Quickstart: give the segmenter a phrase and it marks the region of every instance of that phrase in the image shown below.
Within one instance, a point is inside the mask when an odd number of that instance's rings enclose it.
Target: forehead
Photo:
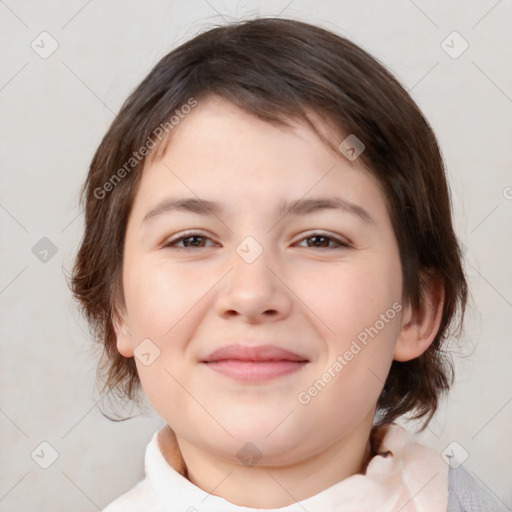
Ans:
[[[157,158],[147,161],[142,174],[142,181],[135,202],[153,203],[164,200],[166,196],[195,197],[220,202],[225,199],[225,208],[246,206],[255,209],[273,208],[276,212],[279,204],[313,196],[341,195],[345,201],[355,203],[362,201],[378,209],[385,203],[381,188],[373,175],[356,161],[351,162],[328,146],[311,127],[304,122],[289,120],[289,126],[278,126],[268,123],[224,100],[213,96],[203,100],[175,127],[163,153]],[[335,142],[343,136],[335,134],[327,124],[318,126],[323,134]]]

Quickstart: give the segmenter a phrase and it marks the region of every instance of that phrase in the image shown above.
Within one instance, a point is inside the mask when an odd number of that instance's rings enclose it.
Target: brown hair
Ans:
[[[147,153],[142,151],[163,125],[172,136],[170,120],[185,105],[212,95],[221,97],[259,118],[276,125],[286,125],[291,120],[303,120],[320,134],[307,112],[315,112],[341,133],[356,135],[366,147],[359,160],[378,180],[383,188],[399,248],[404,281],[404,297],[416,308],[422,303],[422,290],[428,276],[437,275],[444,283],[445,297],[440,328],[433,343],[419,358],[406,362],[393,362],[377,405],[382,422],[389,422],[406,413],[429,421],[437,408],[440,397],[453,382],[453,370],[449,354],[442,348],[459,310],[461,327],[467,295],[467,286],[461,263],[461,254],[452,225],[450,198],[440,151],[432,130],[415,103],[401,85],[378,61],[352,42],[319,27],[288,19],[267,18],[238,22],[206,31],[178,47],[163,58],[128,98],[105,135],[93,158],[82,192],[86,226],[73,271],[71,287],[104,351],[99,368],[105,390],[130,399],[137,398],[140,384],[133,358],[125,358],[118,353],[112,317],[123,302],[121,275],[124,240],[127,220]]]

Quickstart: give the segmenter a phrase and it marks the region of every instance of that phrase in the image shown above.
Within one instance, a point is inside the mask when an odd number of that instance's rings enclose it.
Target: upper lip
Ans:
[[[232,344],[227,345],[215,350],[206,357],[202,362],[213,362],[223,360],[258,361],[278,361],[282,360],[295,361],[308,361],[306,358],[298,354],[271,344],[253,345]]]

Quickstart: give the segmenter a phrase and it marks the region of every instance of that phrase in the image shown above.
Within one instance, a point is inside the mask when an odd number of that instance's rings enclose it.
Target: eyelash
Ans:
[[[202,249],[207,247],[178,247],[174,245],[182,241],[190,238],[199,237],[205,239],[211,240],[212,239],[198,232],[189,232],[182,236],[173,240],[170,240],[164,243],[163,248],[169,248],[175,250],[185,250]],[[327,234],[319,232],[314,232],[298,241],[301,242],[313,238],[318,237],[322,237],[335,242],[339,247],[305,247],[308,248],[331,249],[342,249],[349,248],[350,244],[347,242],[339,239]]]

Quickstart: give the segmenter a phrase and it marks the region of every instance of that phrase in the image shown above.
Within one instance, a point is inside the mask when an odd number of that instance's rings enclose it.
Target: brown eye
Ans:
[[[331,240],[327,237],[322,235],[316,235],[308,238],[308,247],[328,247]],[[309,241],[313,241],[310,245]]]
[[[334,249],[342,247],[349,247],[348,243],[339,239],[319,233],[315,233],[301,240],[306,241],[308,248],[332,248]],[[332,241],[336,246],[329,245]]]
[[[185,247],[204,247],[204,243],[206,239],[205,237],[199,236],[192,236],[190,237],[186,237],[179,240],[184,242],[183,243]]]
[[[168,241],[162,246],[166,248],[187,249],[202,248],[207,247],[206,242],[211,239],[199,233],[189,233],[184,236]],[[182,243],[182,245],[179,244]]]

